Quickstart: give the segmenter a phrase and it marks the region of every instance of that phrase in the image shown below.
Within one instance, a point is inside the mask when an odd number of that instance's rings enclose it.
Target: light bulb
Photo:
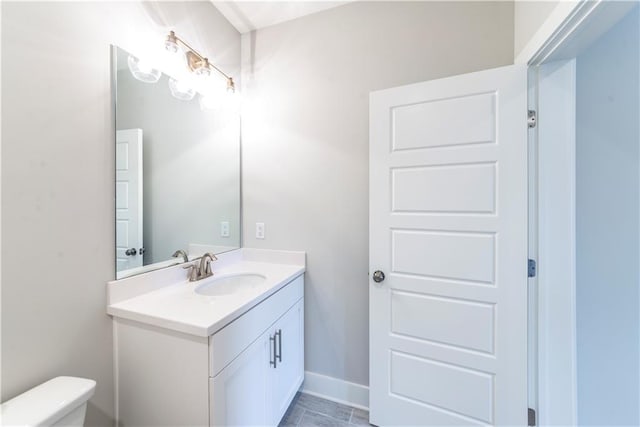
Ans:
[[[178,39],[172,30],[167,37],[164,44],[164,55],[161,55],[164,70],[166,74],[175,75],[181,73],[186,66],[186,59],[183,51],[178,44]]]
[[[175,54],[179,52],[179,47],[177,43],[174,41],[169,40],[165,41],[165,49],[169,52],[173,54]]]
[[[206,92],[201,92],[199,102],[200,100],[200,106],[202,110],[212,110],[223,109],[226,111],[235,112],[239,112],[240,104],[240,95],[230,88],[224,89],[224,87],[216,85],[217,86],[209,86]]]
[[[129,55],[127,61],[128,67],[133,76],[138,80],[147,83],[155,83],[159,80],[161,76],[161,72],[158,70],[153,68],[148,62],[141,60],[133,55]]]
[[[205,58],[199,62],[197,66],[193,71],[195,77],[194,82],[197,86],[198,92],[203,93],[206,91],[207,86],[209,86],[211,82],[211,68],[210,70],[208,59]]]
[[[174,97],[181,100],[185,101],[189,101],[194,98],[195,94],[195,90],[191,88],[187,82],[177,80],[173,78],[170,78],[168,84],[171,92]]]
[[[141,59],[138,62],[138,70],[142,73],[149,73],[152,71],[152,67],[145,61]]]
[[[240,110],[241,98],[240,94],[236,93],[235,91],[227,90],[225,96],[224,103],[226,108],[232,112],[239,113]]]
[[[198,76],[200,78],[206,79],[207,77],[211,76],[211,70],[209,67],[209,63],[206,57],[194,71],[194,74]]]
[[[208,92],[210,93],[200,94],[199,101],[201,110],[210,110],[215,109],[221,106],[221,98],[214,93]]]
[[[170,31],[170,32],[165,42],[165,49],[171,53],[175,54],[176,53],[180,50],[177,42],[178,42],[177,36],[176,36],[174,31]]]

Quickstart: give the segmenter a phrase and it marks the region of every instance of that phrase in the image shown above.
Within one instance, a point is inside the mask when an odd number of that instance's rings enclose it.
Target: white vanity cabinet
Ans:
[[[277,425],[281,419],[303,381],[304,371],[304,278],[300,275],[208,337],[192,335],[121,318],[114,317],[117,413],[119,425],[208,425],[213,426],[244,425]]]
[[[277,425],[281,419],[302,382],[304,373],[303,296],[303,278],[299,277],[276,294],[211,337],[210,342],[211,360],[210,399],[210,425],[220,426],[235,425]],[[283,314],[279,307],[288,306],[287,311]],[[265,324],[270,326],[264,330]]]
[[[300,300],[244,351],[214,377],[210,379],[210,424],[220,426],[277,425],[284,414],[303,380],[303,304]]]

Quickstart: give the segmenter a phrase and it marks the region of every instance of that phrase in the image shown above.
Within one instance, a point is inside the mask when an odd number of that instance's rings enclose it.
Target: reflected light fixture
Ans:
[[[152,67],[146,62],[132,55],[129,55],[127,61],[128,67],[133,76],[138,80],[147,83],[156,83],[160,79],[161,75],[161,71]]]
[[[173,78],[169,78],[168,84],[172,95],[176,98],[183,101],[189,101],[194,98],[195,94],[195,90],[186,83]]]

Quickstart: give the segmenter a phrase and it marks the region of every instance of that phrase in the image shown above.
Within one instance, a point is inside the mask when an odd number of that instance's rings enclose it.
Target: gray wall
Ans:
[[[510,64],[513,59],[513,4],[509,2],[357,2],[243,35],[243,164],[244,246],[308,251],[305,304],[306,370],[361,384],[368,384],[368,99],[369,91]],[[255,240],[255,222],[266,222],[266,240]]]
[[[110,74],[110,44],[117,44],[135,53],[151,43],[162,43],[170,26],[196,46],[216,55],[216,62],[236,76],[239,71],[240,36],[209,2],[142,3],[138,2],[54,3],[2,2],[1,44],[2,60],[2,278],[2,387],[0,399],[4,401],[54,376],[75,375],[96,379],[98,383],[96,394],[89,404],[88,425],[112,425],[113,409],[112,321],[105,313],[106,300],[105,283],[114,278],[114,162]]]
[[[636,7],[626,18],[577,58],[576,79],[577,97],[577,196],[576,200],[577,230],[577,351],[578,419],[579,425],[640,425],[639,402],[639,367],[640,359],[639,342],[640,252],[639,207],[640,177],[639,173],[640,133],[640,8]]]
[[[197,95],[192,101],[178,100],[170,94],[167,75],[163,75],[158,83],[150,84],[136,80],[125,65],[125,69],[118,71],[117,91],[116,126],[118,130],[136,128],[143,129],[143,240],[146,251],[144,255],[144,265],[165,261],[178,249],[188,250],[189,244],[196,244],[232,247],[240,247],[240,129],[239,112],[231,108],[201,109]],[[230,222],[230,236],[225,238],[220,236],[220,221]],[[127,55],[120,49],[122,58],[117,58],[126,64]]]
[[[533,37],[558,4],[560,0],[533,1],[529,0],[516,0],[514,3],[514,58],[516,58]]]

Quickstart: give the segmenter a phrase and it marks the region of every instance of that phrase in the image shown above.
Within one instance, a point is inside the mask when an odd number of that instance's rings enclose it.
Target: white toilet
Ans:
[[[1,427],[18,426],[83,426],[87,402],[94,394],[96,382],[89,379],[60,376],[52,379],[31,389],[20,395],[2,404],[0,408],[0,423]]]

